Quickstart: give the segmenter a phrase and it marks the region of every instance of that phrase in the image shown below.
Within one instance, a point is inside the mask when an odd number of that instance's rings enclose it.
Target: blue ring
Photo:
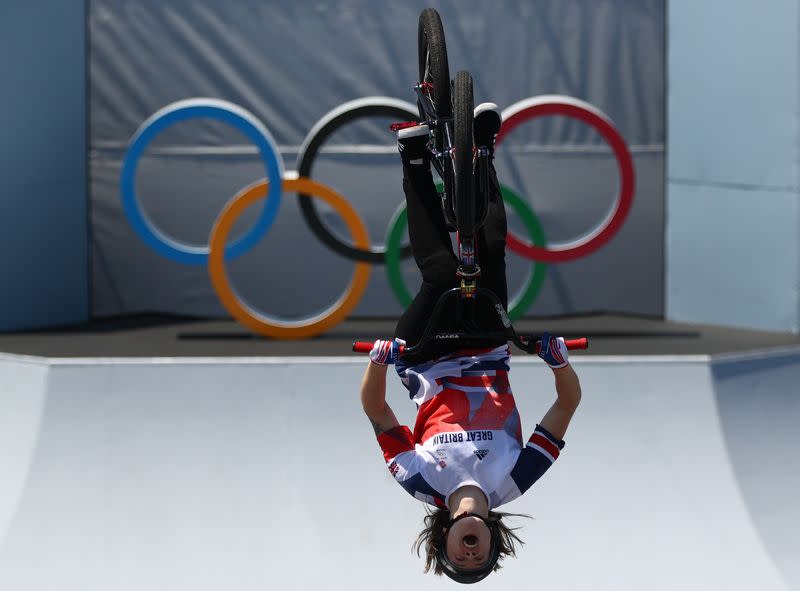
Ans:
[[[252,248],[269,229],[275,220],[281,201],[283,172],[275,144],[268,131],[255,116],[238,106],[217,99],[191,99],[174,103],[158,112],[141,126],[130,144],[123,163],[120,181],[120,187],[123,209],[132,227],[148,245],[161,255],[181,263],[195,265],[207,264],[209,246],[194,246],[177,241],[163,234],[151,221],[139,206],[135,189],[135,175],[139,160],[148,145],[156,135],[172,124],[194,118],[209,118],[227,123],[243,132],[258,148],[265,165],[269,187],[264,207],[254,226],[244,235],[226,247],[225,259],[229,260]]]

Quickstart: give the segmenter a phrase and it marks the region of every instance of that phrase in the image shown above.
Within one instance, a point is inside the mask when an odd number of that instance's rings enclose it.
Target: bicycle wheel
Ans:
[[[456,75],[453,86],[455,189],[455,208],[457,228],[461,240],[468,240],[473,238],[477,224],[477,220],[474,195],[473,126],[473,80],[468,71],[459,71]]]
[[[431,99],[438,117],[442,118],[451,117],[450,77],[444,31],[439,13],[434,8],[425,8],[420,15],[418,25],[418,45],[419,77],[420,83],[428,83],[432,85]],[[424,113],[420,114],[424,120]]]

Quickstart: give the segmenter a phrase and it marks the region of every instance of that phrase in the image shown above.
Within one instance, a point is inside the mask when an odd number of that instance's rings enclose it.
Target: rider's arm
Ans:
[[[578,377],[571,365],[567,364],[566,366],[552,370],[555,378],[555,384],[558,398],[545,415],[539,424],[558,440],[563,440],[570,422],[581,400],[581,389]]]
[[[361,401],[363,410],[372,423],[376,436],[400,425],[394,413],[385,400],[386,390],[386,380],[387,366],[374,363],[370,360],[363,377],[361,387]]]
[[[443,503],[443,498],[430,487],[420,473],[421,466],[419,458],[416,453],[412,434],[408,427],[399,424],[393,412],[385,400],[387,366],[370,362],[364,374],[361,391],[362,406],[373,426],[388,469],[394,478],[408,493],[417,498],[418,493],[429,496],[433,500],[437,498]]]

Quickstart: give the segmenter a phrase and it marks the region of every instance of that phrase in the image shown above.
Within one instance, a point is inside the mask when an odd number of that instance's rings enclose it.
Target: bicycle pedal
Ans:
[[[417,122],[413,121],[407,121],[405,122],[400,122],[392,123],[389,128],[391,132],[396,132],[402,129],[405,129],[421,125]]]

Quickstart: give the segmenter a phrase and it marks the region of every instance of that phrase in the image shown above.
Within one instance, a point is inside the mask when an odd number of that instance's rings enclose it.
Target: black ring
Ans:
[[[418,115],[414,110],[404,107],[399,100],[380,97],[368,97],[346,103],[328,113],[309,132],[298,155],[297,171],[299,176],[311,178],[313,162],[323,142],[340,127],[357,118],[375,116],[418,121]],[[372,248],[365,250],[353,247],[340,241],[322,222],[313,199],[308,195],[298,193],[299,203],[302,215],[316,237],[334,251],[352,260],[377,264],[385,264],[385,249],[377,250]],[[402,260],[411,256],[411,245],[401,247],[400,256]]]

